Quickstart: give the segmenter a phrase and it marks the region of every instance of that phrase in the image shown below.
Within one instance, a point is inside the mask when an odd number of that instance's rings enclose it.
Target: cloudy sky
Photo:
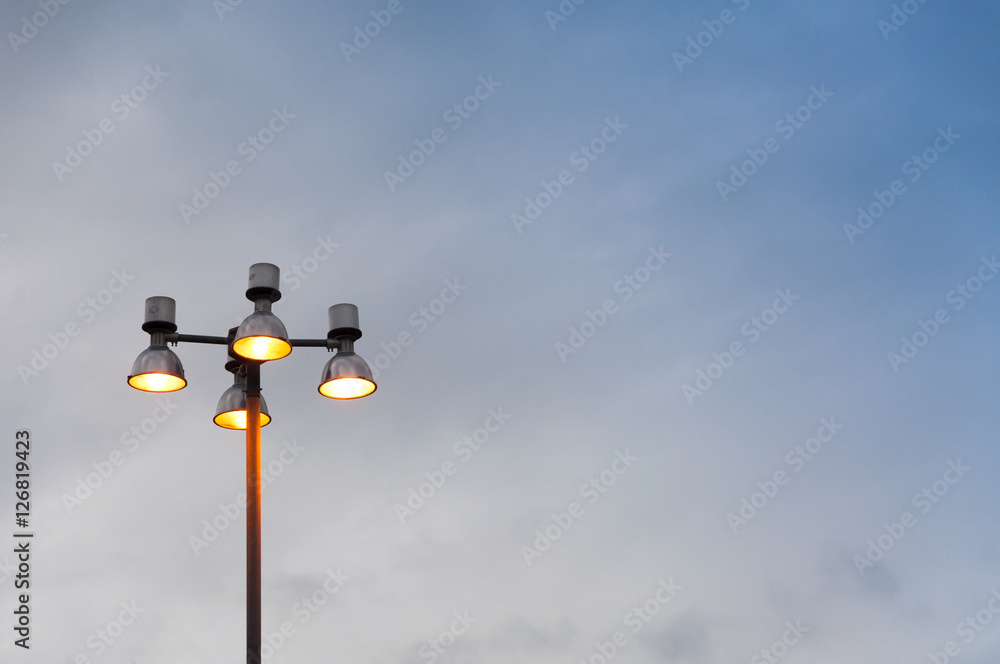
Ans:
[[[306,347],[262,368],[263,392],[274,421],[263,430],[263,626],[269,662],[616,664],[680,663],[995,662],[1000,654],[1000,593],[996,425],[1000,248],[996,63],[1000,9],[988,2],[589,2],[437,3],[426,0],[373,0],[343,3],[185,0],[175,3],[8,0],[0,13],[0,251],[3,335],[0,595],[3,661],[70,664],[241,663],[244,643],[244,437],[212,424],[217,399],[231,383],[222,347],[179,344],[189,386],[166,397],[136,392],[124,380],[149,337],[140,329],[146,296],[174,297],[180,333],[223,335],[253,309],[244,296],[250,264],[267,261],[281,267],[283,297],[273,308],[294,338],[325,337],[328,305],[357,303],[364,335],[356,347],[377,372],[378,392],[358,402],[332,402],[316,392],[326,353]],[[30,514],[26,528],[15,522],[16,435],[30,431]],[[30,651],[15,646],[18,594],[30,592]],[[18,589],[16,548],[30,531],[30,589]]]

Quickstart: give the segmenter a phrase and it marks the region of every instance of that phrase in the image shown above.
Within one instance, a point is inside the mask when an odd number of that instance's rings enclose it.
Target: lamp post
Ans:
[[[180,358],[166,346],[178,342],[227,345],[229,358],[224,367],[234,375],[234,384],[221,396],[213,422],[225,429],[246,430],[247,540],[247,664],[261,664],[261,482],[260,430],[271,419],[260,393],[260,366],[265,362],[284,358],[296,347],[320,347],[336,353],[322,370],[319,392],[326,397],[343,400],[364,397],[375,391],[376,385],[367,363],[354,352],[354,342],[361,337],[357,307],[352,304],[337,304],[328,308],[329,330],[326,339],[290,339],[283,324],[271,311],[271,305],[281,298],[278,266],[266,263],[251,265],[246,297],[254,303],[254,311],[225,337],[178,334],[176,322],[176,303],[172,298],[161,296],[146,298],[143,330],[150,334],[150,346],[138,355],[128,379],[129,385],[142,391],[160,393],[180,390],[187,384]]]

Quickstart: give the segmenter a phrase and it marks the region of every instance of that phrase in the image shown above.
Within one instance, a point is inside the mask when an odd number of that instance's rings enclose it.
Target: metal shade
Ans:
[[[247,359],[258,361],[266,361],[280,359],[288,355],[292,349],[285,327],[278,317],[268,311],[255,311],[242,322],[237,331],[236,337],[233,343],[233,351],[238,355]]]
[[[319,388],[319,392],[324,396],[335,399],[352,399],[366,396],[375,391],[377,387],[369,367],[365,360],[352,351],[343,351],[336,354],[326,365],[323,371]]]
[[[219,401],[216,414],[213,421],[221,427],[234,430],[243,430],[247,428],[246,396],[245,391],[246,387],[245,383],[237,383],[226,390]],[[266,426],[271,420],[263,396],[260,400],[260,420],[261,426]]]
[[[186,386],[182,364],[176,354],[165,346],[150,346],[139,355],[133,365],[131,373],[128,378],[128,384],[134,388],[143,391],[160,393],[177,391]]]

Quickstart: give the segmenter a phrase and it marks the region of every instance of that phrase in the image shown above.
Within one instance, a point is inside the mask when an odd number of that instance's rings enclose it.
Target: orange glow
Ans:
[[[351,399],[363,397],[368,395],[375,391],[376,384],[364,378],[357,378],[345,377],[328,381],[322,384],[319,389],[320,393],[327,397],[337,399]]]
[[[244,409],[237,411],[231,411],[219,414],[214,418],[214,422],[218,425],[224,428],[236,430],[247,430],[247,413]],[[271,419],[266,413],[260,413],[260,422],[262,427],[267,425]]]
[[[132,376],[128,381],[129,385],[141,391],[161,393],[177,391],[186,386],[186,381],[182,378],[170,374],[158,373],[148,373]]]
[[[252,336],[237,340],[233,344],[233,351],[244,358],[259,361],[265,361],[281,359],[289,354],[293,348],[287,341],[273,337],[261,336]]]

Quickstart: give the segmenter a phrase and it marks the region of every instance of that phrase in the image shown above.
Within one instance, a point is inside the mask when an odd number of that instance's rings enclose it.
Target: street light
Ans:
[[[220,427],[236,430],[245,430],[247,426],[247,398],[246,394],[247,384],[245,369],[241,364],[230,369],[228,362],[226,367],[234,372],[234,384],[224,392],[218,403],[216,414],[213,420]],[[271,421],[264,398],[260,399],[260,409],[261,427],[266,426]]]
[[[166,345],[166,336],[176,332],[175,313],[175,303],[173,299],[165,297],[153,297],[146,300],[145,318],[142,329],[150,334],[151,339],[150,346],[137,357],[128,380],[129,385],[142,391],[162,393],[180,390],[186,385],[182,365],[179,358]]]
[[[352,399],[366,396],[375,391],[376,387],[370,368],[364,360],[354,352],[354,341],[361,337],[357,307],[352,304],[339,304],[329,308],[328,313],[329,325],[328,340],[337,344],[339,351],[324,367],[318,392],[327,397],[337,399]]]
[[[162,393],[180,390],[186,385],[182,366],[178,357],[168,348],[164,345],[152,345],[139,355],[133,366],[132,373],[127,380],[131,386],[142,391]]]
[[[372,393],[376,388],[369,368],[361,357],[352,352],[342,352],[328,362],[324,369],[319,391],[323,395],[330,398],[345,400],[363,397]]]
[[[180,358],[166,346],[181,342],[226,345],[229,353],[226,369],[234,374],[234,383],[220,398],[213,421],[222,428],[246,431],[247,453],[246,475],[247,493],[247,664],[261,664],[261,563],[260,496],[261,490],[260,429],[271,420],[260,392],[260,367],[262,363],[283,358],[295,347],[320,347],[336,353],[323,370],[318,391],[323,395],[338,400],[361,398],[370,394],[377,388],[368,364],[354,352],[354,342],[361,337],[357,307],[352,304],[337,304],[328,309],[329,331],[325,339],[290,339],[283,323],[271,311],[271,305],[281,298],[279,267],[265,262],[251,265],[246,297],[254,303],[254,311],[225,337],[177,334],[176,303],[172,298],[161,296],[146,298],[143,330],[150,334],[150,346],[138,355],[127,383],[140,391],[159,393],[181,390],[187,384]]]
[[[278,289],[279,279],[279,267],[269,264],[256,264],[250,269],[249,286],[245,296],[255,303],[255,311],[244,320],[239,327],[232,347],[236,354],[249,360],[266,361],[280,359],[288,355],[292,349],[285,326],[271,311],[271,304],[280,299],[281,295]]]

